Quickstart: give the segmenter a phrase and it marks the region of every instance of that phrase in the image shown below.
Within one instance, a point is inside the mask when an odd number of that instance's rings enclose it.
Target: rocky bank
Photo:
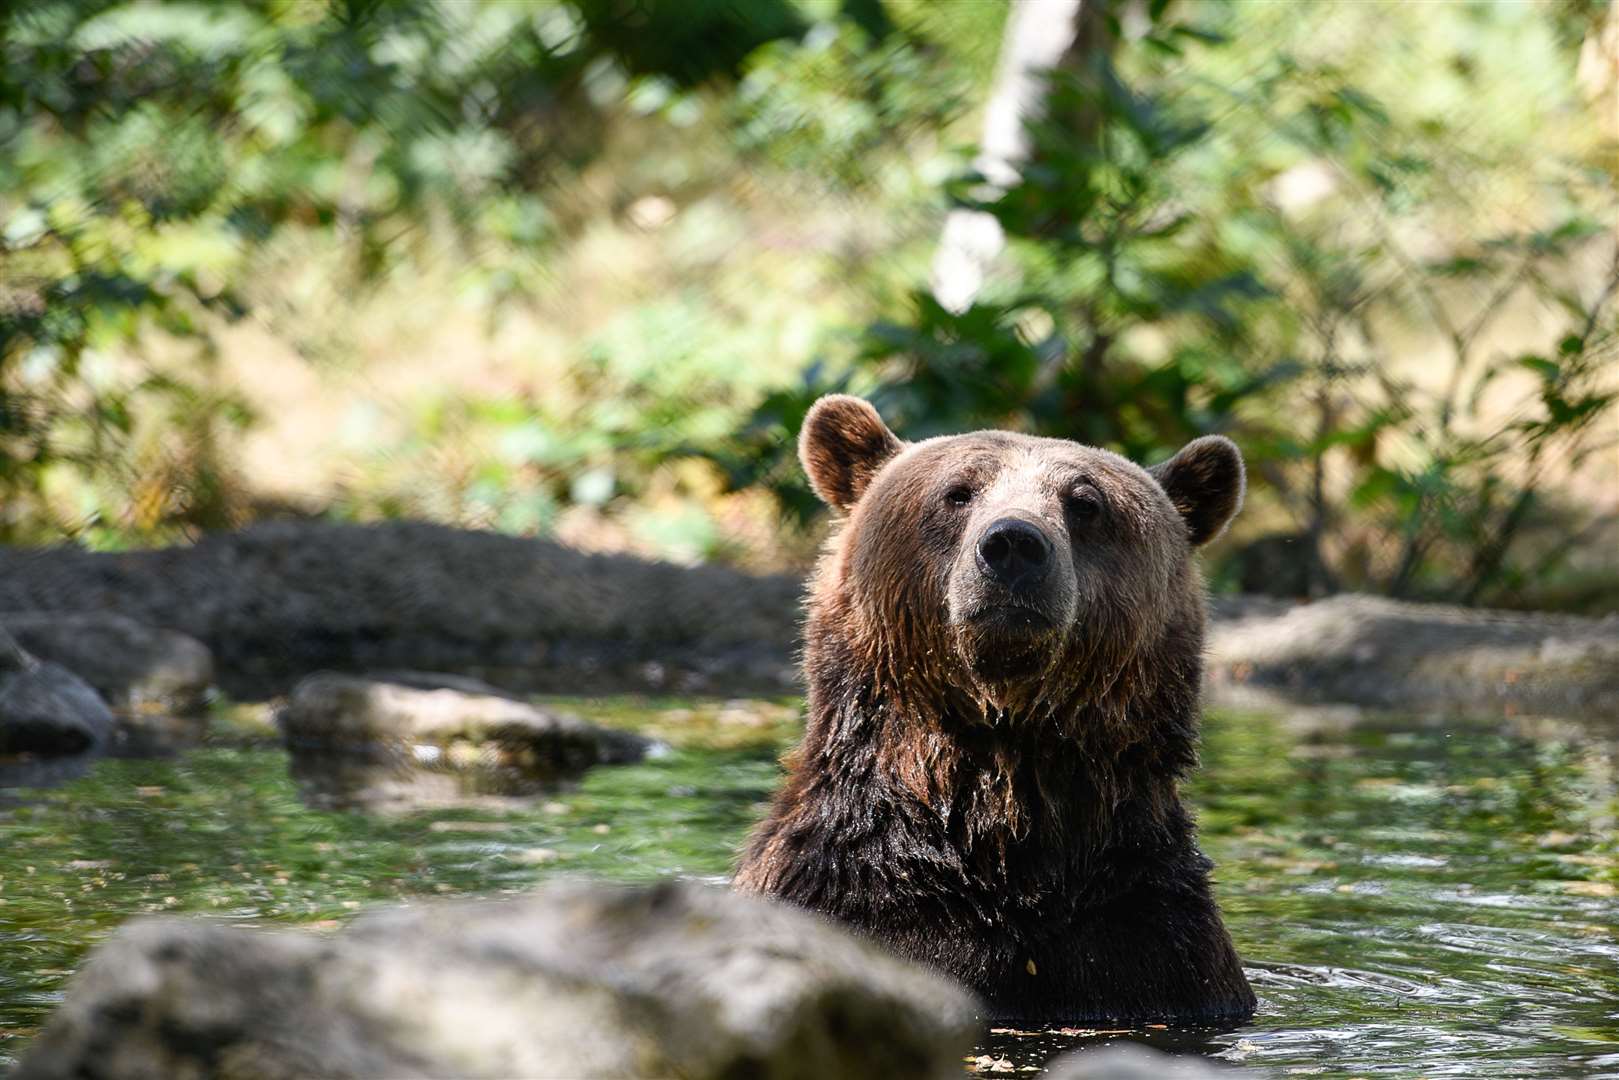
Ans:
[[[205,538],[194,546],[101,555],[76,549],[0,550],[0,626],[17,621],[31,641],[62,650],[54,659],[79,672],[112,700],[192,696],[202,661],[182,643],[193,638],[211,654],[216,682],[235,697],[253,698],[283,693],[311,672],[410,669],[471,675],[510,690],[580,693],[633,690],[715,693],[781,692],[798,687],[794,657],[803,583],[789,575],[757,576],[722,567],[688,568],[623,556],[587,555],[551,543],[402,521],[372,526],[280,522]],[[1600,619],[1495,612],[1346,595],[1304,604],[1250,597],[1216,599],[1209,637],[1209,683],[1217,699],[1250,701],[1254,696],[1382,707],[1612,717],[1619,714],[1619,614]],[[125,623],[145,627],[152,643],[118,645],[115,652],[147,658],[114,665],[97,659],[94,674],[74,667],[93,615],[100,641],[133,640]],[[185,673],[184,691],[173,690],[174,673]]]

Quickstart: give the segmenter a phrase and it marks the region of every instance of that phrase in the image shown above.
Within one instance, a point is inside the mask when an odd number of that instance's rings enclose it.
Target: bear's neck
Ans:
[[[1050,697],[1031,696],[1028,706],[1003,708],[917,664],[897,672],[881,660],[887,649],[866,649],[836,634],[817,634],[812,624],[806,651],[811,713],[799,762],[816,773],[831,763],[830,783],[869,784],[917,812],[932,815],[959,848],[1000,857],[1025,844],[1107,848],[1118,835],[1140,841],[1144,824],[1157,831],[1177,834],[1186,818],[1179,799],[1179,780],[1195,765],[1200,683],[1201,627],[1195,624],[1176,632],[1190,639],[1151,643],[1093,687],[1069,687]]]

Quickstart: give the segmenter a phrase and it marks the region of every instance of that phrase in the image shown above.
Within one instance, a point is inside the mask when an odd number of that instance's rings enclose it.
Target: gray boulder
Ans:
[[[1494,611],[1400,601],[1347,593],[1304,605],[1251,597],[1216,598],[1208,649],[1208,688],[1218,697],[1236,703],[1272,696],[1291,701],[1335,702],[1377,707],[1609,717],[1619,710],[1619,613],[1601,619]]]
[[[351,525],[290,521],[259,524],[239,532],[203,535],[194,545],[106,554],[73,548],[0,549],[0,611],[112,612],[186,633],[212,649],[221,688],[241,699],[280,694],[309,671],[396,668],[454,671],[526,691],[596,692],[629,689],[699,692],[757,690],[776,692],[797,684],[793,655],[802,583],[790,575],[759,577],[712,565],[690,568],[625,556],[585,554],[553,543],[416,522]]]
[[[213,661],[208,649],[195,639],[174,631],[156,628],[120,615],[105,613],[54,613],[22,612],[0,615],[0,619],[22,647],[38,657],[70,669],[91,685],[113,709],[137,714],[158,711],[187,714],[203,710],[213,679]]]
[[[458,801],[466,796],[535,794],[594,765],[637,762],[658,744],[638,735],[599,727],[570,715],[542,710],[470,679],[409,672],[371,678],[320,672],[298,683],[276,718],[292,757],[292,772],[310,803],[329,807],[360,806],[374,809]]]
[[[816,916],[768,902],[677,881],[645,888],[562,882],[521,900],[442,902],[372,913],[335,936],[248,930],[205,920],[162,918],[132,922],[96,952],[18,1069],[15,1080],[57,1080],[90,1075],[106,1080],[184,1076],[279,1078],[621,1077],[912,1078],[956,1076],[977,1031],[976,1004],[966,991],[925,969],[898,960]]]
[[[97,750],[111,739],[117,722],[95,690],[72,672],[56,664],[40,661],[18,646],[5,630],[0,628],[0,756],[62,756]]]

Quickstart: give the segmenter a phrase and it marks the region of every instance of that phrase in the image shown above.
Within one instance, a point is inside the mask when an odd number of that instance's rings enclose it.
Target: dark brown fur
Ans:
[[[1204,611],[1192,548],[1221,529],[1242,498],[1241,460],[1225,440],[1199,440],[1152,475],[1115,455],[1066,442],[990,432],[904,445],[863,401],[825,398],[807,420],[800,451],[818,491],[848,514],[812,585],[805,651],[810,713],[804,740],[787,761],[788,779],[741,860],[735,887],[782,898],[846,921],[907,955],[948,970],[983,995],[997,1015],[1026,1022],[1233,1021],[1249,1016],[1255,1003],[1209,891],[1208,870],[1177,785],[1195,763]],[[1039,596],[994,608],[987,623],[975,616],[986,588],[975,574],[969,546],[991,517],[1010,514],[1066,541],[1065,563]],[[1002,607],[1054,622],[1049,632],[1000,622]]]

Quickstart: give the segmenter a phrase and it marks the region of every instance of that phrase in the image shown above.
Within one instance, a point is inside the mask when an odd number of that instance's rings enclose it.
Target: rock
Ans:
[[[320,1077],[601,1077],[918,1078],[956,1075],[977,1031],[976,1005],[967,992],[926,969],[907,964],[805,912],[687,883],[671,882],[645,888],[564,882],[518,900],[442,902],[372,913],[335,936],[250,930],[206,920],[163,918],[131,922],[93,956],[15,1074],[15,1080],[57,1080],[92,1075],[105,1080],[167,1076]]]
[[[587,554],[548,542],[417,522],[347,525],[313,522],[272,522],[235,532],[206,535],[194,545],[148,551],[93,553],[70,547],[28,550],[0,548],[0,611],[111,612],[188,634],[212,650],[221,687],[242,700],[281,693],[309,671],[397,668],[465,673],[525,692],[556,690],[579,694],[631,688],[686,692],[776,692],[796,685],[795,642],[802,584],[791,575],[757,576],[714,565],[691,568],[626,556]]]
[[[803,583],[791,575],[756,576],[717,566],[689,568],[624,556],[590,555],[545,542],[414,522],[363,526],[281,521],[205,537],[195,545],[141,552],[93,553],[69,547],[38,550],[0,549],[0,612],[109,612],[185,633],[213,651],[220,686],[242,700],[282,693],[310,671],[326,668],[353,672],[393,668],[454,672],[523,692],[596,693],[628,689],[713,693],[773,693],[799,685],[794,659]],[[1210,630],[1210,690],[1244,699],[1252,687],[1282,698],[1402,708],[1504,709],[1603,718],[1619,712],[1619,620],[1523,615],[1337,595],[1309,605],[1250,597],[1216,598]]]
[[[452,673],[399,670],[382,670],[362,673],[364,678],[377,682],[412,688],[427,690],[447,689],[465,694],[495,697],[513,701],[524,701],[521,695],[476,678]]]
[[[1237,1080],[1254,1074],[1248,1071],[1215,1063],[1206,1058],[1190,1055],[1171,1055],[1141,1044],[1120,1042],[1066,1054],[1049,1064],[1044,1075],[1048,1080],[1170,1080]]]
[[[455,758],[457,747],[498,743],[503,752],[534,755],[529,767],[539,771],[572,772],[597,764],[630,762],[641,759],[654,742],[639,735],[598,727],[571,715],[543,711],[507,694],[470,679],[451,678],[452,685],[441,685],[438,676],[422,673],[401,673],[369,678],[320,672],[297,684],[277,720],[288,741],[346,747],[393,745],[421,758],[420,747],[432,746]]]
[[[1602,619],[1512,613],[1410,603],[1347,593],[1305,605],[1242,597],[1216,599],[1209,638],[1208,668],[1211,691],[1230,700],[1254,689],[1296,700],[1345,703],[1376,707],[1531,712],[1547,715],[1609,717],[1619,711],[1619,615]]]
[[[0,755],[60,756],[85,753],[103,747],[113,736],[117,721],[93,688],[72,672],[59,665],[38,660],[17,645],[4,630],[0,628]]]
[[[203,710],[213,679],[213,661],[208,649],[195,639],[175,631],[159,629],[114,613],[0,613],[0,620],[24,648],[40,658],[70,669],[91,685],[113,709],[135,713],[157,711],[190,714]]]
[[[100,753],[92,751],[63,757],[39,757],[30,755],[18,757],[0,756],[0,813],[10,804],[33,801],[32,790],[59,786],[87,776],[102,758]]]
[[[292,772],[311,804],[333,807],[358,806],[376,809],[429,802],[452,802],[469,795],[531,795],[595,765],[637,762],[658,744],[641,736],[595,726],[573,716],[542,710],[471,680],[452,677],[453,687],[438,685],[438,676],[408,672],[375,679],[321,672],[298,683],[276,719],[292,756]]]
[[[1234,577],[1243,592],[1253,595],[1290,598],[1320,597],[1336,591],[1337,583],[1320,556],[1316,540],[1307,533],[1279,533],[1259,537],[1234,550],[1225,561],[1225,573]]]

